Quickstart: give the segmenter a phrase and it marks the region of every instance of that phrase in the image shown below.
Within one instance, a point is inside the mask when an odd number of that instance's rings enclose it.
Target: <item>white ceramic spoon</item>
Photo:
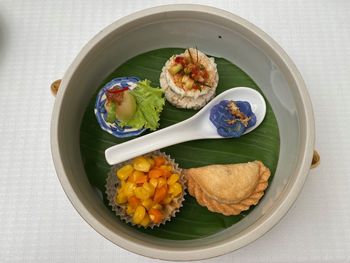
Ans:
[[[196,114],[190,118],[174,125],[167,127],[144,136],[119,144],[106,149],[105,154],[105,158],[110,165],[113,165],[146,153],[172,145],[188,141],[202,139],[211,139],[224,138],[217,133],[217,129],[212,123],[209,118],[211,108],[222,100],[247,101],[251,104],[252,110],[256,116],[256,124],[245,131],[245,134],[253,130],[260,125],[264,118],[266,113],[266,104],[264,99],[261,94],[253,89],[244,87],[236,87],[225,91],[214,98]]]

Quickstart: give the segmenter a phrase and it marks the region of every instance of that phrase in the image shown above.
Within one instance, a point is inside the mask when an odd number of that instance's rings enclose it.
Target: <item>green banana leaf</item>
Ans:
[[[174,158],[181,168],[197,167],[212,164],[222,164],[248,162],[254,160],[261,160],[271,171],[270,183],[273,178],[278,160],[280,144],[279,132],[277,122],[271,107],[267,101],[267,113],[265,119],[259,127],[252,132],[237,139],[223,139],[192,141],[179,144],[162,149],[162,151]],[[173,219],[158,228],[147,229],[130,226],[146,234],[166,239],[179,240],[185,240],[201,238],[217,233],[231,226],[247,216],[254,207],[236,216],[226,216],[208,211],[205,207],[200,206],[193,197],[187,193],[183,206]],[[93,96],[87,108],[81,124],[80,138],[81,153],[86,173],[91,185],[103,193],[105,192],[105,183],[110,167],[106,162],[104,156],[105,149],[133,138],[117,138],[102,130],[96,120],[94,113],[94,107],[96,96]],[[139,55],[126,62],[118,68],[102,83],[100,87],[96,87],[96,95],[99,89],[113,78],[127,76],[136,76],[142,79],[146,78],[152,81],[152,86],[159,86],[159,77],[163,66],[170,56],[182,53],[184,49],[174,48],[166,48],[152,51]],[[223,58],[214,58],[217,64],[219,76],[219,83],[217,89],[217,94],[236,86],[250,87],[262,92],[253,80],[237,66]],[[169,126],[184,120],[194,115],[198,111],[183,109],[178,109],[167,103],[160,117],[160,129]],[[109,206],[105,195],[103,194],[104,203],[113,212]],[[116,221],[120,219],[116,215]]]

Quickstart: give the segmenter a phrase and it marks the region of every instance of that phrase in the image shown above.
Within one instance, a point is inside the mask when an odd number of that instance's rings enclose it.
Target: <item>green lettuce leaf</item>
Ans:
[[[150,81],[148,79],[138,82],[136,88],[131,91],[131,95],[132,94],[136,100],[137,104],[137,109],[133,117],[129,121],[120,123],[120,127],[129,126],[138,129],[140,129],[144,127],[152,131],[156,130],[159,126],[160,113],[163,109],[165,102],[165,100],[163,96],[164,92],[159,88],[153,88]]]
[[[113,102],[109,102],[105,105],[107,112],[107,116],[106,120],[107,122],[112,123],[116,120],[116,104]]]

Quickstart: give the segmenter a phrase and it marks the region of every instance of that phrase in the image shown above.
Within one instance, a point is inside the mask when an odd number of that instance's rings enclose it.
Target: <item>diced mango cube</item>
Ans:
[[[172,166],[168,165],[163,165],[159,168],[163,171],[163,176],[165,176],[167,178],[171,176],[173,170]]]
[[[149,177],[152,178],[158,178],[160,177],[164,174],[164,170],[163,170],[159,168],[154,168],[150,170],[149,173]]]
[[[167,186],[166,184],[161,187],[157,188],[156,187],[155,193],[153,197],[153,199],[155,203],[159,203],[166,198],[167,194]]]
[[[163,220],[163,216],[162,212],[158,209],[157,209],[154,208],[149,211],[149,216],[151,221],[157,224],[162,222],[161,221]]]
[[[160,167],[160,166],[165,164],[166,163],[166,159],[162,156],[156,156],[155,158],[154,156],[155,166]]]
[[[134,208],[135,208],[140,204],[140,200],[135,196],[132,196],[128,198],[128,205],[129,205]]]

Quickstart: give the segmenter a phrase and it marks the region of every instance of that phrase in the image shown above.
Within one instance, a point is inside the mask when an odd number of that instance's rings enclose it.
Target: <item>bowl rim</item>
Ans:
[[[300,73],[293,62],[282,48],[267,34],[256,26],[244,19],[236,15],[224,10],[215,7],[195,4],[173,4],[157,6],[149,8],[133,13],[118,20],[107,26],[90,40],[85,45],[71,64],[64,75],[57,95],[52,113],[50,135],[52,156],[56,172],[63,189],[73,206],[85,221],[100,234],[115,244],[127,250],[137,254],[153,258],[168,260],[199,260],[214,257],[228,253],[247,245],[260,237],[276,225],[292,206],[300,192],[305,182],[310,166],[314,149],[315,137],[314,116],[311,101],[305,84]],[[129,23],[137,19],[161,13],[174,11],[201,12],[226,19],[238,24],[255,35],[261,41],[269,47],[277,57],[281,60],[292,75],[301,98],[302,108],[306,121],[304,125],[306,130],[305,147],[301,149],[300,162],[297,171],[298,174],[293,182],[290,181],[291,186],[289,191],[282,194],[281,201],[275,209],[267,212],[252,225],[241,232],[237,238],[224,243],[203,248],[187,250],[169,250],[146,246],[116,235],[109,229],[105,226],[92,214],[85,207],[68,180],[60,153],[58,137],[59,119],[59,115],[65,91],[75,71],[80,65],[85,57],[98,42],[110,34],[117,28]]]

